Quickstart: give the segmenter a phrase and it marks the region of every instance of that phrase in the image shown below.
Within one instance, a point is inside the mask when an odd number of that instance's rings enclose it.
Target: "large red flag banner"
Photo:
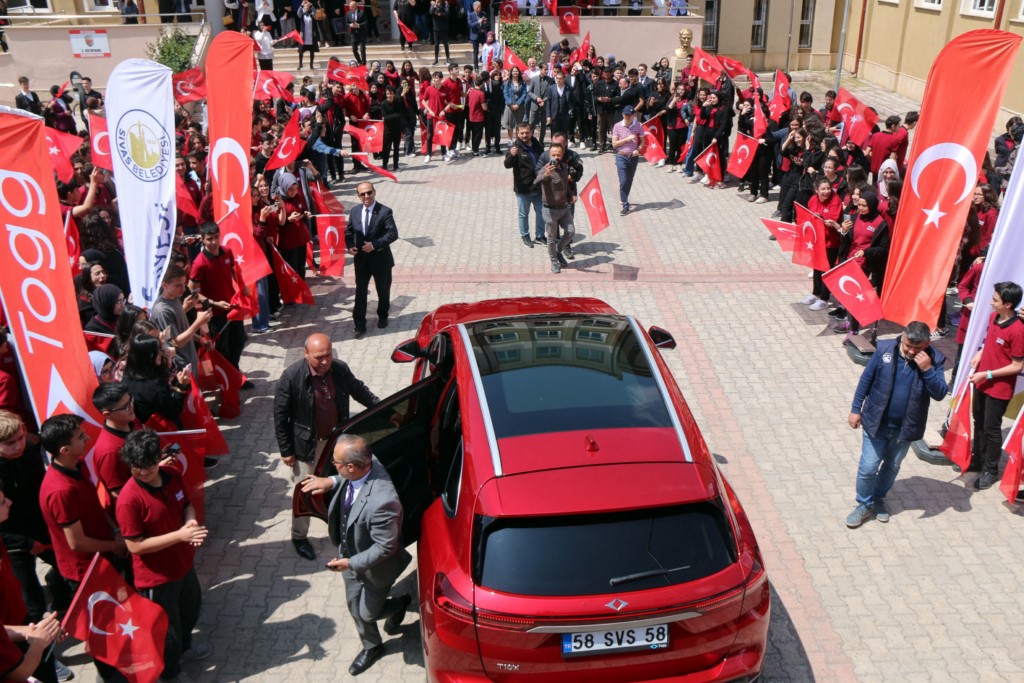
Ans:
[[[824,273],[822,279],[829,291],[846,310],[862,325],[869,325],[882,318],[882,306],[877,294],[863,270],[856,259],[849,259]]]
[[[90,115],[89,119],[90,123],[90,134],[91,156],[93,165],[113,172],[110,143],[106,117]]]
[[[244,281],[251,286],[272,271],[265,255],[252,234],[252,201],[249,173],[252,106],[254,82],[252,40],[243,35],[229,30],[214,37],[208,55],[208,99],[210,152],[209,162],[215,220],[220,225],[222,245],[231,248],[242,269]],[[231,247],[231,242],[238,242],[237,247]]]
[[[99,382],[87,358],[87,348],[77,313],[77,305],[61,215],[47,150],[43,119],[4,108],[0,112],[0,221],[4,234],[0,241],[0,294],[30,400],[38,424],[56,413],[74,413],[87,420],[83,427],[91,437],[96,437],[103,419],[93,407],[91,397]]]
[[[163,608],[139,595],[130,587],[109,562],[97,553],[83,579],[62,623],[63,629],[86,644],[86,651],[96,659],[112,665],[134,683],[155,683],[162,671],[168,619]]]
[[[941,51],[930,72],[921,108],[922,117],[916,131],[892,239],[882,295],[885,319],[903,325],[916,320],[934,327],[943,301],[950,271],[962,238],[963,228],[981,165],[1022,37],[1008,32],[987,29],[968,32],[957,37]]]
[[[597,174],[595,173],[584,187],[580,193],[592,230],[592,237],[609,226],[609,222],[605,203]]]
[[[558,9],[557,13],[559,20],[559,32],[563,35],[579,35],[579,8],[572,6]]]
[[[500,19],[505,23],[519,23],[519,12],[516,0],[503,0],[500,5]]]

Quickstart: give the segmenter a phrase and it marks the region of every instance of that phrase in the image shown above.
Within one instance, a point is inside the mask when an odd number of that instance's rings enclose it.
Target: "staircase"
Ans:
[[[440,65],[433,68],[434,55],[433,46],[425,41],[418,42],[411,50],[407,48],[403,53],[398,40],[385,40],[381,42],[367,43],[366,56],[368,65],[374,61],[379,61],[383,71],[385,60],[391,60],[395,63],[396,69],[400,69],[403,61],[409,59],[417,71],[421,67],[427,67],[432,71],[438,68],[446,71],[443,67],[445,62],[443,45],[439,55]],[[328,62],[333,56],[346,64],[354,58],[351,46],[321,48],[316,54],[314,59],[315,71],[311,72],[307,65],[302,72],[298,70],[298,48],[275,48],[274,71],[288,72],[300,77],[304,75],[321,75],[326,72]],[[451,42],[450,47],[451,61],[460,65],[472,64],[472,46],[467,42]],[[308,66],[308,56],[304,60]]]

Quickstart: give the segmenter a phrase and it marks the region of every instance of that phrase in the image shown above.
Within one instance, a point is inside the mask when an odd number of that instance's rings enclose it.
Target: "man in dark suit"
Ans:
[[[29,79],[25,76],[21,76],[18,80],[21,90],[16,96],[16,107],[23,110],[28,111],[38,116],[42,116],[42,104],[38,95],[29,89]]]
[[[368,182],[358,184],[357,191],[361,204],[352,208],[348,218],[345,236],[348,252],[354,256],[356,293],[353,314],[356,338],[366,333],[366,313],[369,281],[374,279],[378,300],[377,314],[379,328],[387,328],[390,305],[390,292],[394,262],[390,246],[398,237],[398,231],[390,208],[377,202],[373,184]]]
[[[546,101],[547,105],[547,121],[548,127],[552,134],[561,132],[566,133],[570,132],[570,123],[573,100],[571,90],[567,84],[564,72],[560,70],[555,73],[554,82],[548,86]]]
[[[366,47],[368,26],[369,20],[367,11],[361,9],[356,1],[352,0],[349,4],[346,19],[352,39],[352,47],[354,56],[360,65],[366,65]]]
[[[403,510],[398,494],[384,466],[374,458],[368,445],[361,437],[347,434],[338,437],[332,458],[339,475],[325,478],[310,476],[303,483],[303,491],[323,494],[334,491],[328,510],[328,526],[331,542],[338,547],[338,557],[326,563],[330,570],[342,573],[345,583],[347,604],[363,647],[349,668],[349,673],[354,676],[363,672],[384,654],[384,645],[375,621],[385,619],[384,630],[389,636],[397,633],[411,601],[411,596],[388,597],[390,589],[411,561],[411,556],[404,548],[401,537]]]
[[[349,419],[349,396],[368,408],[380,401],[365,384],[357,379],[347,364],[334,358],[330,338],[321,332],[308,336],[304,346],[304,357],[286,368],[276,386],[274,405],[275,431],[282,459],[285,465],[291,468],[294,482],[302,481],[309,475],[333,428]],[[292,519],[292,541],[299,555],[311,561],[317,555],[308,540],[309,517]]]

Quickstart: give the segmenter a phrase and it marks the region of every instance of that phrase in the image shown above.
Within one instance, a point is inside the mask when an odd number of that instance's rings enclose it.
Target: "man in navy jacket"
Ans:
[[[921,439],[925,431],[930,400],[940,401],[949,392],[942,368],[945,358],[938,350],[930,347],[930,329],[923,322],[910,322],[899,338],[879,342],[859,381],[848,421],[852,429],[863,427],[863,442],[856,487],[857,508],[845,519],[848,528],[857,528],[873,517],[887,523],[890,515],[883,500],[896,479],[901,463],[913,441]]]

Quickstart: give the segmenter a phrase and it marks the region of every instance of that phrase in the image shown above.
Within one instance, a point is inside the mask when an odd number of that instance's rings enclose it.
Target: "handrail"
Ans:
[[[117,9],[86,14],[42,13],[27,13],[8,14],[7,18],[10,24],[4,28],[16,28],[15,21],[30,26],[52,26],[73,20],[88,20],[92,21],[110,19],[105,23],[93,23],[89,26],[97,27],[126,25],[122,22],[123,17]],[[191,17],[194,21],[168,23],[164,25],[203,24],[205,20],[205,12],[194,10],[189,12],[173,13],[149,13],[134,15],[139,18],[178,17]]]
[[[199,49],[207,25],[205,15],[200,22],[200,26],[196,34],[196,39],[191,53],[189,62],[193,67],[198,66],[197,61],[197,52]]]

